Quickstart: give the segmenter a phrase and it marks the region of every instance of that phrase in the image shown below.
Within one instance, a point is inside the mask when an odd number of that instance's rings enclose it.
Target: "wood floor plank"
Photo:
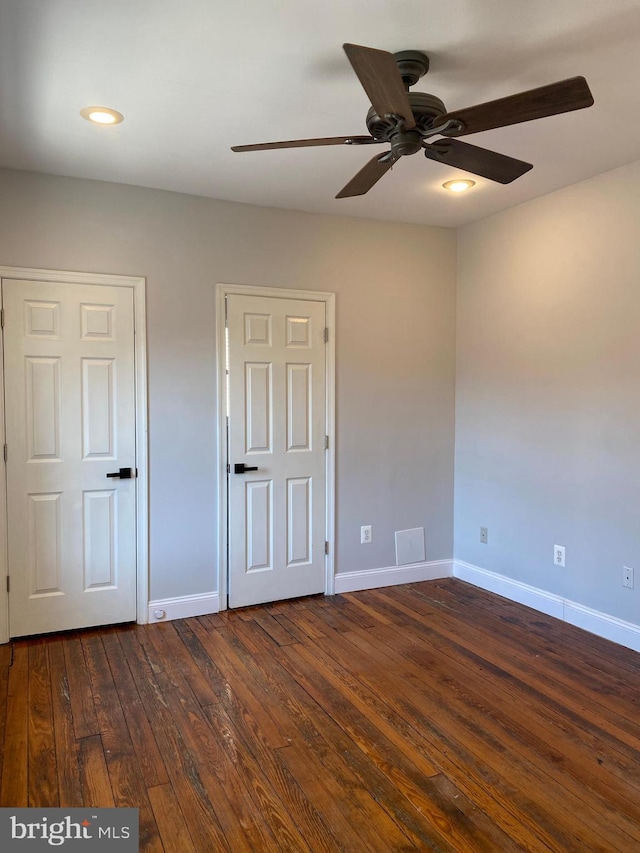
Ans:
[[[457,667],[453,661],[441,662],[441,650],[436,654],[418,646],[418,635],[402,636],[387,631],[380,635],[380,641],[407,661],[415,662],[415,668],[406,667],[414,679],[424,683],[424,690],[433,690],[439,679],[448,678],[448,692],[456,697],[470,716],[482,715],[484,725],[503,745],[508,751],[521,757],[527,762],[527,766],[548,777],[548,786],[552,789],[556,785],[554,777],[559,764],[563,765],[564,772],[562,788],[566,804],[573,802],[577,810],[587,802],[589,814],[598,814],[599,818],[591,823],[591,831],[612,840],[617,830],[636,840],[640,847],[640,808],[625,796],[611,788],[611,780],[602,779],[598,785],[597,768],[588,768],[575,761],[571,762],[566,752],[557,744],[550,744],[535,733],[535,719],[513,702],[497,708],[491,704],[492,690],[484,672],[479,676],[467,667]],[[425,679],[424,674],[427,669],[430,677]],[[622,834],[621,839],[631,843]]]
[[[78,760],[78,742],[75,737],[63,645],[62,640],[55,640],[48,644],[52,704],[59,803],[60,807],[73,807],[82,801],[82,790]]]
[[[29,806],[58,807],[59,801],[54,728],[49,671],[48,646],[44,640],[30,643],[29,650],[29,717],[28,752]]]
[[[287,679],[275,661],[284,659],[273,649],[270,654],[264,654],[254,661],[244,660],[254,679],[267,682],[278,703],[295,721],[300,737],[295,739],[301,750],[314,762],[316,754],[321,751],[325,768],[332,778],[343,777],[342,787],[358,791],[359,780],[366,788],[370,788],[377,801],[391,804],[385,810],[420,846],[426,841],[431,849],[443,849],[444,840],[436,834],[426,832],[418,815],[412,812],[409,803],[391,787],[391,773],[387,779],[378,771],[392,763],[403,765],[402,759],[378,732],[373,737],[376,746],[367,750],[366,735],[358,740],[358,732],[369,727],[369,718],[357,711],[355,720],[347,707],[343,706],[343,714],[319,716],[314,702],[309,695],[309,684],[317,680],[317,675],[313,672],[309,683],[296,670],[294,679]],[[358,756],[358,747],[362,747],[364,753],[375,753],[375,766],[371,767],[363,755]],[[418,762],[431,775],[436,771],[418,756]],[[335,752],[347,760],[347,766],[341,760],[337,765],[332,764]],[[296,653],[298,647],[286,646],[287,657]],[[421,777],[414,765],[411,770],[415,780]],[[380,834],[389,843],[389,829]],[[330,741],[333,750],[327,751],[326,745]],[[291,758],[291,754],[279,751],[286,758]],[[360,806],[365,809],[369,801],[363,801]],[[339,729],[346,725],[347,736]],[[324,737],[324,742],[318,739],[318,733]],[[416,760],[416,750],[411,757]],[[314,700],[318,697],[311,690]],[[438,810],[432,805],[432,812]]]
[[[196,849],[183,814],[174,792],[170,783],[149,788],[148,793],[164,849],[165,853],[197,853]]]
[[[439,612],[419,614],[403,601],[403,591],[399,590],[398,596],[392,603],[376,592],[376,597],[381,606],[383,601],[402,612],[406,625],[413,623],[424,626],[425,630],[434,630],[434,623],[438,623],[438,631],[458,643],[471,656],[475,655],[478,660],[497,667],[502,675],[506,674],[529,688],[532,694],[559,709],[566,715],[597,732],[603,728],[599,724],[605,718],[607,733],[616,740],[617,748],[637,759],[638,734],[633,732],[639,728],[635,722],[628,725],[635,703],[627,696],[629,711],[621,715],[614,711],[601,707],[597,693],[584,693],[584,685],[580,682],[558,682],[552,667],[547,667],[543,659],[536,653],[521,651],[525,645],[509,634],[502,642],[496,643],[494,626],[487,628],[478,627],[483,620],[480,613],[472,624],[465,623],[464,630],[459,631],[459,624],[452,616]],[[482,658],[477,657],[478,649],[482,649]]]
[[[160,838],[147,794],[147,790],[126,723],[125,714],[115,687],[100,632],[93,631],[83,634],[82,641],[105,757],[116,807],[135,807],[139,809],[140,850],[145,851],[162,850]]]
[[[450,676],[457,676],[460,684],[471,686],[488,703],[498,684],[508,700],[497,711],[510,729],[524,726],[528,736],[538,738],[538,749],[541,754],[547,753],[554,766],[563,765],[563,769],[577,780],[581,787],[592,788],[608,799],[615,800],[617,808],[632,815],[634,821],[640,825],[640,806],[636,806],[640,792],[640,754],[634,752],[627,761],[618,750],[618,744],[603,731],[596,735],[574,724],[534,693],[526,690],[514,679],[509,679],[503,671],[491,668],[485,660],[480,671],[477,656],[466,656],[460,645],[437,631],[437,623],[434,615],[430,625],[431,636],[404,625],[401,632],[389,635],[389,642],[399,651],[422,667],[430,665],[430,661],[444,657],[447,662],[447,671]],[[548,743],[549,726],[554,728],[556,735],[553,744]],[[608,754],[608,761],[598,760],[599,754],[604,751]],[[593,749],[585,750],[585,740],[590,742]]]
[[[198,662],[194,660],[189,650],[181,639],[176,626],[172,623],[159,624],[156,631],[150,632],[150,636],[154,636],[160,631],[172,670],[179,671],[186,680],[201,705],[206,705],[218,701],[217,694],[211,685],[210,679],[217,677],[212,667],[206,671],[206,675],[201,670]]]
[[[371,805],[369,797],[361,794],[369,789],[378,802],[388,799],[394,802],[390,810],[392,820],[401,812],[397,825],[403,827],[410,827],[412,819],[403,802],[399,806],[394,793],[387,785],[386,796],[377,791],[379,787],[384,788],[385,779],[376,767],[369,765],[349,737],[345,736],[338,723],[326,714],[319,714],[316,700],[310,701],[309,694],[296,679],[287,679],[286,674],[274,662],[278,650],[262,655],[254,661],[246,661],[254,679],[265,682],[276,701],[290,719],[295,720],[295,728],[299,735],[291,740],[298,746],[297,754],[304,753],[312,763],[320,753],[326,771],[334,780],[342,778],[341,787],[354,793],[351,799],[358,802],[358,812],[352,817],[359,818]],[[375,825],[377,819],[388,823],[387,816],[374,814],[367,822],[367,826]],[[392,831],[390,823],[387,830],[376,835],[390,841]],[[282,648],[293,653],[295,646],[288,645]],[[282,753],[283,761],[291,758],[291,753]],[[365,726],[367,721],[360,716],[359,723]],[[406,840],[398,837],[398,843],[407,844]],[[331,743],[331,748],[327,749],[327,743]],[[366,763],[366,771],[361,770]],[[326,787],[321,781],[320,786]]]
[[[349,712],[349,705],[354,696],[324,663],[318,649],[310,650],[300,647],[285,650],[286,656],[298,679],[327,713],[343,727],[346,733],[372,760],[402,796],[401,801],[389,793],[389,785],[381,789],[383,802],[395,803],[395,812],[402,824],[412,829],[414,835],[434,849],[447,849],[472,853],[495,850],[495,838],[500,837],[500,849],[506,852],[518,849],[507,836],[494,827],[487,833],[488,824],[481,826],[462,811],[452,798],[442,796],[442,786],[437,777],[421,775],[408,759],[384,750],[381,738],[363,738],[362,722]],[[375,775],[361,762],[355,762],[364,778],[368,777],[370,786],[374,783]],[[427,818],[427,827],[412,819],[411,806],[415,810],[412,817],[423,816]],[[341,752],[348,752],[348,744],[341,743]],[[472,807],[467,809],[470,816],[473,811]]]
[[[207,632],[199,624],[194,623],[194,632],[202,644],[208,651],[218,668],[224,676],[228,684],[232,684],[237,696],[258,724],[266,740],[273,749],[288,745],[293,732],[290,726],[285,732],[273,717],[279,715],[279,709],[270,702],[270,697],[255,684],[242,660],[239,656],[230,633],[216,630]],[[226,696],[220,695],[221,701],[226,701]]]
[[[606,716],[608,730],[623,743],[635,748],[640,737],[640,721],[632,720],[629,713],[620,714],[616,709],[608,707],[595,691],[589,692],[584,684],[567,678],[545,662],[542,656],[537,657],[528,651],[524,643],[515,641],[510,631],[507,639],[503,639],[504,646],[494,640],[482,653],[489,661],[496,662],[507,672],[515,674],[522,680],[544,692],[547,697],[563,706],[567,706],[567,697],[579,698],[580,710],[585,719],[594,723]],[[423,624],[425,619],[411,610],[415,603],[406,604],[401,598],[403,591],[399,590],[398,598],[391,603],[389,598],[377,591],[370,593],[381,606],[385,602],[402,613],[405,619],[412,623]],[[474,625],[469,627],[469,633],[466,638],[460,638],[460,642],[474,646],[486,642],[487,635],[494,636],[494,632],[483,630]],[[453,621],[449,630],[452,634],[456,632],[456,625]],[[481,622],[483,617],[479,612],[476,622]]]
[[[21,641],[14,644],[13,661],[9,675],[3,748],[2,784],[0,788],[0,807],[28,807],[28,776],[29,692],[28,688],[29,670],[28,666],[29,654],[29,641]]]
[[[102,640],[112,676],[122,708],[126,709],[125,720],[146,788],[159,787],[169,782],[165,765],[154,736],[153,730],[139,695],[135,682],[127,665],[122,649],[115,632],[105,632]]]
[[[144,629],[137,632],[129,632],[118,635],[129,666],[148,715],[154,722],[154,731],[163,755],[172,786],[190,830],[197,851],[210,849],[232,853],[213,806],[200,777],[197,760],[188,749],[179,725],[171,713],[157,679],[162,674],[155,671],[146,655],[145,650],[138,640],[147,633]]]
[[[232,772],[220,743],[209,725],[208,720],[191,689],[186,676],[181,678],[180,670],[170,664],[167,670],[155,676],[172,716],[180,727],[185,745],[193,757],[197,757],[200,780],[210,800],[213,804],[222,829],[233,851],[252,853],[256,850],[276,851],[276,844],[262,816],[251,808],[249,794],[237,775]],[[163,653],[163,644],[170,634],[164,625],[154,625],[146,632],[159,653]],[[166,645],[166,654],[170,652],[171,646]],[[253,812],[253,820],[246,817]]]
[[[340,702],[343,713],[338,719],[339,724],[362,750],[367,751],[378,766],[383,767],[391,762],[396,766],[408,766],[427,778],[437,775],[439,770],[425,753],[419,740],[414,731],[388,709],[375,706],[370,697],[363,698],[356,685],[356,681],[344,670],[339,678],[334,676],[334,671],[320,668],[321,654],[315,645],[311,652],[313,664],[317,666],[318,678],[322,675],[341,696],[332,695],[328,692],[322,693],[314,683],[315,676],[310,677],[301,673],[299,667],[295,672],[294,683],[283,682],[289,696],[282,703],[291,702],[291,696],[296,681],[301,684],[319,706],[324,707],[322,700],[332,698],[334,714]],[[293,661],[300,657],[311,664],[307,647],[297,646],[285,655],[278,655],[277,659],[290,674]],[[267,674],[272,668],[270,660],[262,660],[261,665]],[[282,676],[274,674],[274,678],[282,680]]]
[[[80,635],[72,634],[65,637],[63,641],[69,692],[73,715],[73,722],[76,739],[81,739],[92,735],[99,734],[99,730],[92,693],[87,674],[87,668]]]
[[[584,649],[592,666],[599,659],[605,661],[604,668],[609,670],[613,661],[618,671],[626,670],[635,675],[640,674],[640,661],[637,653],[630,649],[597,636],[563,621],[523,606],[463,582],[451,579],[444,579],[434,582],[433,588],[438,597],[444,591],[451,602],[451,595],[459,602],[460,614],[468,607],[475,609],[479,608],[483,614],[492,614],[501,619],[521,627],[526,633],[527,637],[538,637],[544,641],[554,636],[559,642],[560,646],[570,646],[574,658],[576,649]],[[416,597],[422,597],[427,591],[415,587]]]
[[[308,853],[309,848],[300,832],[292,815],[278,795],[277,788],[269,779],[265,767],[258,761],[253,753],[253,741],[243,740],[242,736],[233,725],[224,708],[217,702],[204,709],[213,728],[220,736],[221,746],[226,752],[234,771],[242,780],[247,790],[251,792],[255,807],[264,818],[277,842],[278,848],[293,852]],[[298,816],[297,802],[292,812]],[[291,805],[291,797],[287,797],[287,803]],[[283,750],[277,750],[280,755]]]
[[[582,814],[581,802],[567,777],[561,786],[537,761],[532,761],[530,753],[522,745],[522,751],[510,749],[510,739],[507,732],[498,730],[489,716],[483,716],[481,728],[476,722],[477,710],[463,693],[448,689],[446,701],[437,687],[442,675],[422,670],[420,678],[416,677],[411,664],[398,655],[382,640],[369,637],[366,642],[373,642],[403,677],[401,697],[408,705],[416,710],[431,706],[431,716],[440,717],[444,706],[448,713],[448,730],[469,747],[479,759],[491,766],[504,778],[513,777],[527,793],[524,797],[516,790],[512,795],[515,801],[535,813],[539,822],[544,826],[543,817],[557,825],[564,815],[565,832],[561,840],[566,849],[582,850],[595,838],[600,845],[606,838],[617,840],[623,848],[631,843],[630,836],[608,824],[599,814],[588,811]],[[534,784],[525,789],[525,785],[533,780]],[[353,638],[358,640],[356,631]]]
[[[1,647],[4,651],[1,660],[7,663],[0,663],[0,782],[2,778],[2,770],[4,755],[2,747],[4,743],[7,713],[7,704],[10,666],[12,658],[12,654],[6,654],[7,649],[12,652],[11,645]]]
[[[352,593],[333,598],[318,596],[150,626],[122,626],[16,641],[0,650],[0,806],[134,806],[140,809],[142,851],[206,853],[347,853],[428,850],[434,853],[631,853],[640,848],[640,655],[453,578]]]
[[[82,794],[82,800],[74,805],[93,806],[97,808],[115,808],[115,803],[109,775],[106,764],[102,740],[98,734],[82,739],[79,743],[79,753],[78,757]]]
[[[258,625],[279,645],[289,645],[297,641],[295,637],[272,616],[266,612],[255,612],[253,621]]]
[[[287,768],[283,758],[288,747],[273,749],[269,747],[261,736],[256,736],[257,726],[248,714],[236,715],[234,720],[229,714],[229,709],[220,704],[208,706],[205,710],[214,725],[224,734],[228,724],[232,726],[232,732],[227,740],[242,754],[241,761],[248,762],[250,766],[255,763],[273,789],[313,853],[328,853],[342,849],[339,838],[330,824],[318,810],[315,803],[305,795]],[[277,820],[286,822],[286,817],[282,816]]]
[[[594,657],[592,653],[587,664],[576,659],[576,655],[583,643],[575,641],[572,646],[572,654],[561,653],[557,643],[548,637],[528,633],[527,649],[518,648],[519,653],[526,653],[534,662],[542,659],[544,667],[557,679],[564,683],[589,684],[588,694],[592,697],[596,696],[599,702],[624,717],[629,709],[628,700],[632,698],[640,704],[640,687],[637,683],[638,678],[631,679],[615,675],[610,669],[606,671],[594,664]],[[496,616],[485,610],[475,622],[477,628],[490,630],[492,635],[502,637],[506,644],[512,640],[515,625],[524,626],[522,614],[509,608],[504,608],[508,615]],[[637,723],[635,716],[631,722]],[[449,599],[452,603],[458,599]],[[640,670],[633,675],[640,675]]]
[[[363,660],[369,662],[368,668],[357,667],[358,679],[345,680],[349,690],[363,702],[375,707],[379,716],[389,716],[401,731],[403,725],[414,729],[414,736],[421,740],[435,764],[447,772],[475,803],[492,816],[492,820],[511,838],[526,846],[527,850],[549,850],[537,823],[529,824],[523,812],[516,808],[509,788],[504,786],[500,777],[491,769],[477,759],[464,742],[431,723],[433,712],[426,716],[418,709],[398,700],[397,675],[378,651],[365,646]],[[350,673],[360,651],[357,645],[342,642],[338,644],[330,637],[316,639],[313,650],[316,655],[324,652],[323,663],[329,667],[332,658],[338,658],[342,666],[335,664],[337,673],[344,679],[344,672]],[[372,667],[371,660],[381,660],[380,666]],[[364,674],[369,671],[371,680]],[[553,835],[546,840],[552,843]]]
[[[379,812],[377,822],[371,822],[368,817],[374,809],[366,801],[371,796],[358,785],[356,778],[349,774],[347,767],[340,771],[336,760],[326,769],[322,759],[312,751],[301,747],[292,746],[281,750],[283,760],[291,773],[307,796],[317,805],[333,828],[347,851],[361,849],[386,853],[390,850],[397,851],[415,851],[416,847],[410,841],[387,816]],[[385,819],[383,828],[379,822]]]

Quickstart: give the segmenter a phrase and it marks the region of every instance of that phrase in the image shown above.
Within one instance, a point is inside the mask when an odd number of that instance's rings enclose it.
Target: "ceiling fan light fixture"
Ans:
[[[81,116],[87,120],[93,123],[105,126],[117,124],[121,123],[124,119],[123,115],[117,111],[110,108],[99,106],[90,106],[80,110]]]
[[[457,179],[445,182],[442,187],[450,191],[456,193],[464,192],[474,186],[476,182],[469,179]]]

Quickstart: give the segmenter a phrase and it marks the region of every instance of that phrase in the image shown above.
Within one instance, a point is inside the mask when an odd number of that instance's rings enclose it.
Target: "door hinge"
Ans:
[[[6,464],[8,457],[8,448],[6,443],[5,443],[3,449],[3,453],[4,461]]]
[[[328,450],[329,448],[329,435],[325,435],[325,450]]]
[[[10,577],[8,574],[6,580],[6,585],[7,593],[11,592],[10,591]]]
[[[4,328],[4,308],[0,309],[0,327],[3,328]]]
[[[325,327],[324,332],[324,341],[325,343],[329,341],[329,328],[327,327]]]
[[[227,463],[226,470],[228,475],[229,474],[231,473],[231,468],[230,463]]]
[[[325,555],[328,555],[329,553],[329,542],[327,541],[325,541],[324,551]]]

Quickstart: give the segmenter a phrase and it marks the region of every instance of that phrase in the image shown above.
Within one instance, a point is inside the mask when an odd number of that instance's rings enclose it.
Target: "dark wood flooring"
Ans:
[[[17,641],[0,649],[1,806],[134,806],[140,809],[141,851],[242,851],[474,851],[640,851],[640,655],[453,579],[279,604],[150,626],[128,626]]]

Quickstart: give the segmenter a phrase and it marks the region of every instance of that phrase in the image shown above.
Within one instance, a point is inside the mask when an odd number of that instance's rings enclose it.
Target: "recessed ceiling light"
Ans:
[[[475,181],[468,179],[455,179],[457,180],[446,181],[442,186],[447,189],[451,191],[456,193],[465,191],[469,189],[475,185]]]
[[[111,125],[120,123],[124,120],[124,116],[115,110],[109,108],[98,106],[91,106],[81,109],[80,114],[87,120],[102,125]]]

